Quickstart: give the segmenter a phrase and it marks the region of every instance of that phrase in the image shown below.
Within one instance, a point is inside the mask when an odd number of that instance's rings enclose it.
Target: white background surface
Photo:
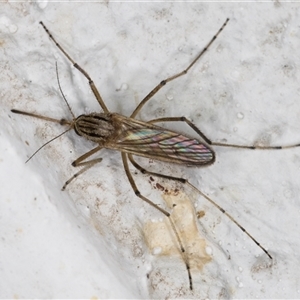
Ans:
[[[10,113],[11,107],[59,118],[71,118],[58,90],[55,69],[57,60],[62,88],[76,115],[100,110],[84,77],[71,67],[38,24],[41,19],[70,54],[93,78],[110,110],[129,115],[144,96],[161,80],[183,69],[206,44],[229,16],[230,22],[208,52],[188,75],[168,85],[154,97],[139,116],[143,120],[166,116],[187,116],[212,140],[243,144],[286,145],[300,142],[299,58],[300,36],[298,3],[113,3],[60,3],[35,2],[31,3],[0,3],[0,49],[1,53],[0,100],[0,183],[0,298],[133,298],[149,297],[198,298],[300,298],[299,259],[299,176],[300,163],[299,148],[280,151],[256,151],[216,148],[217,160],[213,166],[203,169],[185,168],[143,161],[143,165],[152,170],[187,178],[237,219],[274,257],[272,266],[264,253],[229,220],[199,196],[196,200],[197,208],[205,211],[205,217],[200,219],[199,230],[205,236],[213,258],[202,270],[193,272],[195,292],[189,292],[186,272],[180,256],[165,257],[151,254],[146,245],[143,230],[145,223],[162,216],[135,197],[125,176],[119,153],[102,151],[103,162],[72,183],[64,193],[60,190],[64,183],[75,172],[70,163],[93,147],[72,132],[45,147],[28,164],[23,163],[40,146],[63,130],[61,126]],[[138,175],[134,177],[143,193],[163,205],[161,195],[150,186],[148,176]],[[183,124],[173,124],[172,128],[192,134]]]

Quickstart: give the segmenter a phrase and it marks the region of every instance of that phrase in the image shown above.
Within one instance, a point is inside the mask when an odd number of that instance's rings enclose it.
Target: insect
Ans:
[[[134,119],[146,103],[162,88],[168,83],[186,74],[209,48],[228,23],[228,18],[205,47],[184,70],[162,81],[151,90],[138,105],[129,117],[110,112],[89,74],[73,60],[70,56],[60,45],[41,21],[40,23],[50,38],[64,55],[73,65],[78,70],[83,74],[88,81],[90,87],[103,112],[97,113],[83,114],[77,117],[73,113],[70,106],[64,96],[58,80],[59,88],[73,118],[71,120],[65,119],[56,119],[34,113],[14,109],[10,110],[14,113],[37,118],[46,121],[57,123],[68,128],[60,136],[73,129],[80,136],[96,144],[95,148],[82,155],[73,162],[71,166],[83,168],[66,181],[62,189],[63,191],[70,182],[90,168],[101,162],[102,158],[86,160],[91,156],[104,148],[120,151],[126,175],[135,195],[159,211],[168,218],[175,234],[188,274],[190,290],[193,290],[193,285],[189,260],[185,253],[185,249],[169,211],[162,208],[143,195],[138,189],[130,171],[128,161],[141,173],[172,180],[188,185],[198,191],[201,195],[230,219],[261,248],[270,259],[273,259],[269,252],[227,212],[213,200],[198,189],[185,179],[152,172],[145,169],[136,162],[133,156],[139,156],[155,160],[187,166],[202,167],[213,164],[216,156],[212,146],[233,147],[247,149],[278,149],[298,147],[300,144],[285,146],[272,146],[268,147],[256,146],[250,146],[220,143],[211,141],[204,133],[185,117],[165,117],[151,120],[146,122]],[[187,124],[200,136],[200,140],[186,136],[174,131],[169,130],[154,124],[161,122],[182,122]],[[27,161],[31,159],[40,149],[55,139],[55,137],[38,149]]]

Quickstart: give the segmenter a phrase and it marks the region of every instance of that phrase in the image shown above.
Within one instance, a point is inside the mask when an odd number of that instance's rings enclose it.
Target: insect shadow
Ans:
[[[130,171],[128,161],[138,170],[142,173],[183,183],[191,187],[229,218],[271,259],[273,258],[268,251],[228,213],[219,205],[185,179],[147,171],[134,160],[133,156],[139,156],[151,159],[185,166],[200,167],[209,166],[215,162],[215,152],[211,147],[216,146],[263,150],[291,148],[300,146],[299,144],[284,146],[251,146],[219,143],[211,141],[204,133],[185,117],[167,117],[155,119],[148,121],[134,119],[146,103],[163,87],[169,82],[186,74],[190,69],[208,49],[229,22],[228,18],[221,27],[205,47],[184,70],[162,81],[148,93],[135,109],[129,117],[110,112],[106,106],[99,92],[89,74],[73,60],[65,50],[60,46],[44,24],[40,23],[50,38],[65,56],[87,79],[91,89],[103,112],[99,113],[82,114],[76,118],[64,96],[58,79],[59,88],[72,116],[72,120],[62,119],[57,119],[15,109],[10,110],[14,113],[25,115],[56,123],[69,127],[63,133],[47,142],[35,152],[27,161],[28,161],[43,147],[72,129],[80,136],[95,143],[96,147],[79,157],[71,165],[75,167],[84,167],[67,181],[62,188],[63,191],[70,182],[90,168],[101,162],[102,158],[87,160],[92,155],[104,148],[120,151],[126,175],[135,194],[167,217],[175,234],[188,274],[190,290],[194,290],[189,259],[184,246],[169,211],[162,208],[143,195],[138,189]],[[154,124],[161,122],[183,122],[192,128],[200,137],[202,141],[186,136],[174,131],[168,130]]]

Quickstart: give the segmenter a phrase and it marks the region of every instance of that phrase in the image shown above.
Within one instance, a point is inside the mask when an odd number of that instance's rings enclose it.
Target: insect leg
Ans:
[[[69,180],[67,180],[62,188],[62,191],[65,190],[65,189],[67,185],[81,174],[83,173],[92,167],[96,164],[102,161],[102,158],[99,158],[83,162],[83,160],[84,160],[89,157],[95,153],[99,151],[104,147],[101,146],[97,146],[97,147],[84,154],[77,159],[72,163],[72,166],[77,167],[82,166],[86,166],[78,172],[73,175]]]
[[[126,174],[133,190],[137,197],[141,198],[144,201],[164,214],[168,219],[175,234],[177,240],[179,244],[180,250],[182,254],[183,259],[185,263],[188,274],[190,287],[190,290],[193,290],[192,277],[191,278],[190,266],[189,264],[187,255],[185,253],[185,248],[184,248],[181,240],[177,230],[173,221],[171,218],[171,214],[165,210],[161,208],[150,200],[142,195],[138,189],[131,174],[129,169],[127,157],[128,157],[131,162],[133,160],[131,155],[128,155],[122,152],[121,155],[122,155],[122,159],[125,171]]]
[[[43,27],[46,32],[50,38],[60,50],[73,65],[73,66],[81,72],[87,79],[89,83],[91,89],[101,107],[105,113],[108,113],[109,111],[106,106],[100,94],[93,81],[87,72],[74,61],[70,56],[61,46],[54,38],[48,29],[43,23],[41,20],[40,23]]]
[[[177,177],[170,176],[149,171],[140,166],[133,158],[132,155],[128,154],[128,157],[131,163],[140,171],[144,174],[148,174],[154,176],[168,179],[178,181],[182,183],[186,184],[196,191],[213,205],[224,214],[234,223],[259,247],[265,252],[270,259],[272,259],[272,257],[269,253],[252,235],[243,227],[228,213],[219,205],[213,200],[193,185],[186,179]]]
[[[133,112],[130,117],[135,119],[135,117],[142,108],[159,90],[165,85],[169,82],[177,78],[186,74],[189,70],[199,59],[208,49],[221,32],[229,21],[228,17],[222,26],[206,46],[196,57],[189,65],[187,68],[180,72],[166,79],[161,81],[146,97],[142,100]]]
[[[188,181],[187,180],[183,178],[175,177],[167,175],[157,173],[153,172],[151,172],[145,169],[138,164],[133,158],[131,154],[127,154],[128,156],[129,161],[131,162],[133,166],[143,174],[153,175],[154,176],[163,178],[171,180],[178,181],[184,184]]]
[[[273,259],[269,252],[250,234],[247,230],[243,227],[228,213],[219,205],[213,200],[201,191],[194,186],[189,182],[187,181],[186,183],[193,188],[199,192],[200,194],[201,195],[212,204],[219,210],[224,214],[234,223],[253,241],[257,246],[261,248],[270,259]]]
[[[184,116],[182,117],[168,117],[155,119],[148,121],[147,122],[147,123],[168,122],[184,122],[194,130],[208,145],[215,146],[225,147],[238,148],[256,150],[256,149],[263,150],[276,150],[300,147],[300,143],[290,145],[278,146],[251,146],[245,145],[231,144],[215,142],[211,141],[209,138],[204,135],[204,133],[189,120],[185,117]]]

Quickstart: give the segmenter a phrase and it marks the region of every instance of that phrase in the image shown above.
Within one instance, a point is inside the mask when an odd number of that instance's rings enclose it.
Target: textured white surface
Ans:
[[[60,192],[62,185],[74,172],[71,162],[93,147],[71,132],[47,146],[25,165],[26,159],[41,145],[62,131],[59,126],[10,113],[12,107],[59,118],[70,116],[58,90],[55,71],[57,60],[62,88],[76,114],[100,110],[84,77],[71,67],[45,33],[38,22],[42,20],[69,53],[93,78],[110,110],[129,115],[143,97],[161,80],[183,69],[206,44],[229,16],[230,22],[213,46],[189,74],[168,85],[156,95],[139,116],[144,120],[165,116],[187,116],[212,140],[244,144],[262,143],[268,145],[300,143],[299,58],[300,39],[299,16],[299,3],[112,3],[67,3],[35,2],[31,3],[1,3],[0,22],[0,97],[1,128],[0,135],[0,279],[0,298],[138,298],[142,297],[205,298],[300,298],[299,257],[299,215],[300,211],[299,180],[300,158],[298,149],[279,151],[252,151],[216,148],[217,162],[207,169],[182,168],[143,161],[143,165],[152,170],[187,178],[231,213],[274,257],[273,266],[263,252],[229,220],[201,198],[197,197],[197,209],[206,211],[199,226],[208,244],[213,258],[202,270],[193,273],[195,291],[190,293],[185,269],[180,257],[152,256],[146,246],[143,231],[144,222],[162,217],[135,197],[124,174],[119,153],[102,151],[103,162],[70,185],[67,191]],[[144,194],[159,203],[162,198],[148,183],[149,177],[138,174],[135,178]],[[173,124],[173,128],[192,134],[183,124]]]

